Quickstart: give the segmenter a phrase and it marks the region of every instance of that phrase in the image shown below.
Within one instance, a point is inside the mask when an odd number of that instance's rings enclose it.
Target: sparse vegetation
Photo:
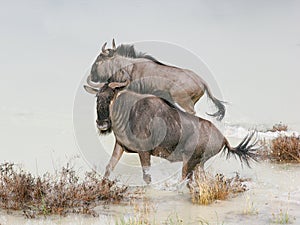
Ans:
[[[167,219],[165,221],[159,222],[155,221],[154,217],[152,220],[151,217],[149,215],[145,215],[141,214],[138,213],[133,216],[126,219],[124,218],[120,218],[116,221],[116,225],[162,225],[160,224],[167,225],[183,225],[184,223],[182,219],[181,220],[177,214],[173,214],[169,215]]]
[[[151,216],[151,212],[155,210],[155,209],[148,199],[144,199],[142,203],[143,204],[132,202],[134,203],[130,203],[133,205],[133,215],[126,218],[127,217],[122,217],[118,218],[115,222],[116,225],[145,225],[156,224],[155,220]]]
[[[183,220],[179,217],[177,213],[172,213],[174,214],[169,215],[165,222],[162,224],[167,225],[182,225],[184,224]]]
[[[132,203],[133,207],[133,211],[132,216],[123,216],[118,218],[115,222],[116,225],[183,225],[184,223],[177,213],[172,213],[164,220],[160,221],[156,221],[155,217],[156,207],[148,200],[150,199],[145,198],[142,203],[138,203],[134,202]]]
[[[264,148],[260,153],[263,159],[269,159],[274,162],[283,163],[299,163],[300,161],[300,137],[298,136],[292,135],[294,136],[280,136],[272,140],[269,144],[266,142],[263,144]]]
[[[34,177],[28,172],[26,172],[12,163],[5,163],[0,165],[0,207],[7,210],[21,210],[27,218],[33,218],[39,215],[45,215],[54,214],[65,215],[69,213],[79,213],[95,215],[93,208],[99,203],[103,201],[119,201],[124,197],[127,187],[123,186],[117,186],[115,182],[103,178],[94,171],[86,173],[84,178],[82,180],[77,176],[75,171],[68,165],[64,167],[54,176],[52,176],[48,173],[40,177]]]
[[[247,196],[246,199],[245,208],[244,206],[243,214],[246,215],[257,215],[258,213],[258,211],[253,201],[252,202],[249,196]]]
[[[238,174],[235,177],[227,179],[222,174],[218,174],[214,177],[208,174],[201,173],[201,169],[197,168],[195,171],[192,179],[189,184],[189,187],[193,203],[205,205],[211,204],[214,200],[222,200],[227,199],[230,195],[239,193],[247,190],[246,186],[243,182],[247,181],[249,179],[244,179],[240,178]]]
[[[280,122],[280,123],[273,125],[274,126],[270,129],[268,129],[268,131],[275,132],[280,131],[278,132],[283,131],[287,131],[288,130],[288,126]]]
[[[277,214],[273,213],[272,216],[271,222],[277,224],[289,224],[293,223],[293,222],[295,219],[295,217],[290,216],[288,212],[289,211],[283,211],[281,208]]]
[[[146,221],[144,216],[140,217],[138,216],[140,215],[136,215],[125,219],[124,217],[118,219],[115,224],[118,225],[150,225],[155,223],[153,221],[152,223],[148,221],[148,218]]]
[[[211,225],[211,223],[210,223],[203,219],[202,219],[198,221],[199,225]],[[220,223],[217,221],[216,223],[212,223],[215,225],[224,225],[224,222]]]
[[[198,220],[199,225],[209,225],[212,223],[209,223],[206,219],[202,218]],[[215,222],[212,224],[219,225],[224,225],[224,224],[223,220],[221,223],[219,220],[218,214],[216,212],[216,220],[217,218],[216,222]]]

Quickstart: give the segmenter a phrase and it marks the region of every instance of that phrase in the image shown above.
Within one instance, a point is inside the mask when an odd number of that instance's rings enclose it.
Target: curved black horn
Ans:
[[[90,74],[87,78],[87,84],[92,87],[97,88],[101,89],[99,88],[103,87],[104,83],[95,83],[91,80],[91,76]]]
[[[113,38],[112,43],[112,47],[115,51],[116,49],[115,39]]]
[[[105,52],[105,48],[107,44],[107,42],[105,42],[102,47],[102,52],[104,53]]]

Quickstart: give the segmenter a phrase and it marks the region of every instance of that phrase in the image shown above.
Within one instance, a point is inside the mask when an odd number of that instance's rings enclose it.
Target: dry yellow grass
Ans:
[[[227,179],[222,174],[218,174],[214,177],[209,174],[204,174],[199,168],[195,170],[193,178],[189,183],[189,187],[192,200],[192,202],[197,204],[206,205],[210,204],[216,200],[223,200],[227,199],[230,195],[235,194],[246,191],[246,186],[242,183],[248,179],[241,179],[238,174],[235,177]]]

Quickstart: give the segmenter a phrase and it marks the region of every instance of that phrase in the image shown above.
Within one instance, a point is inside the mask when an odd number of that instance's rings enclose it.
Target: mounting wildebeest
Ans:
[[[92,87],[96,88],[104,82],[123,82],[127,80],[131,82],[128,89],[141,94],[152,94],[161,97],[165,99],[173,104],[176,103],[188,113],[195,114],[194,107],[195,103],[206,93],[219,110],[216,112],[208,115],[216,117],[218,120],[222,120],[225,114],[225,107],[223,102],[214,97],[205,81],[193,71],[163,64],[151,56],[144,53],[138,52],[135,50],[133,45],[120,45],[117,48],[113,39],[112,49],[105,49],[106,43],[102,46],[102,51],[93,64],[91,70],[90,74],[87,79],[87,83]]]
[[[150,159],[151,155],[164,158],[172,162],[183,161],[182,178],[189,177],[197,164],[203,167],[205,162],[210,158],[222,150],[228,150],[227,157],[231,154],[236,155],[249,166],[248,160],[255,157],[256,143],[250,143],[254,133],[245,137],[243,141],[235,148],[231,147],[228,141],[214,125],[209,121],[182,111],[167,101],[157,96],[141,94],[123,88],[129,83],[128,82],[113,82],[104,84],[99,90],[88,86],[84,86],[87,92],[97,95],[97,118],[96,122],[100,134],[105,134],[113,131],[116,139],[114,150],[109,163],[106,168],[105,176],[107,177],[117,164],[124,151],[132,153],[138,153],[142,166],[144,182],[151,183],[151,178],[148,172],[150,165]]]

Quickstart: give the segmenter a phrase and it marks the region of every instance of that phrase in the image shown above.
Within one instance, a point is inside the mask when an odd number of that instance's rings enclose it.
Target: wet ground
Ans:
[[[291,223],[298,224],[300,220],[300,180],[298,179],[300,175],[300,166],[296,165],[274,165],[267,163],[254,164],[252,169],[238,169],[242,177],[252,178],[252,180],[246,184],[249,190],[235,197],[222,201],[218,201],[208,206],[200,206],[191,203],[189,192],[185,185],[177,185],[175,184],[163,187],[161,186],[149,186],[144,188],[145,193],[143,199],[135,200],[130,204],[124,203],[99,206],[95,209],[99,213],[99,217],[94,218],[89,216],[73,215],[65,217],[53,217],[28,220],[18,213],[8,214],[2,210],[0,217],[0,224],[112,224],[121,219],[127,220],[134,217],[138,214],[143,214],[151,221],[161,224],[171,218],[180,218],[184,224],[201,224],[201,221],[211,224],[275,224],[286,218]],[[229,177],[234,175],[232,171],[232,165],[240,166],[234,159],[230,160],[224,163],[224,157],[216,157],[207,169],[209,172],[217,172],[221,171]],[[147,208],[146,212],[140,212]]]
[[[20,212],[12,212],[8,213],[2,210],[0,214],[0,224],[60,224],[64,225],[71,224],[113,224],[117,221],[126,220],[136,216],[143,208],[148,208],[144,214],[152,223],[163,224],[172,219],[177,218],[185,224],[218,224],[234,225],[241,224],[245,225],[250,224],[264,225],[288,222],[295,224],[300,224],[300,166],[291,164],[272,164],[267,162],[253,163],[251,168],[241,167],[240,162],[233,158],[226,160],[225,156],[219,155],[206,162],[206,171],[213,174],[222,173],[229,177],[233,177],[237,171],[242,178],[252,178],[247,184],[249,190],[225,201],[218,201],[208,206],[200,206],[191,203],[189,192],[185,185],[180,183],[180,163],[170,165],[171,177],[168,181],[161,182],[159,167],[154,167],[152,173],[154,184],[144,188],[144,198],[127,203],[102,205],[95,208],[100,217],[92,217],[83,215],[71,215],[64,217],[53,217],[34,219],[25,219]],[[76,148],[72,131],[72,121],[59,115],[49,115],[45,119],[43,113],[22,112],[18,114],[5,110],[0,120],[2,130],[6,136],[2,142],[2,159],[19,163],[34,174],[39,174],[57,169],[68,161],[72,161],[82,172],[89,168]],[[247,132],[246,128],[230,126],[224,132],[232,144],[236,145]],[[132,177],[142,182],[140,168],[137,157],[133,155],[124,155],[121,163],[129,164],[137,173]],[[130,177],[122,176],[122,166],[117,166],[114,175],[123,182],[130,181]],[[154,165],[166,165],[161,159],[155,159]],[[272,138],[275,134],[265,133],[260,135],[265,138]],[[107,138],[107,147],[111,152],[112,139]],[[18,136],[18,142],[13,138]],[[43,128],[47,128],[42,132]]]

